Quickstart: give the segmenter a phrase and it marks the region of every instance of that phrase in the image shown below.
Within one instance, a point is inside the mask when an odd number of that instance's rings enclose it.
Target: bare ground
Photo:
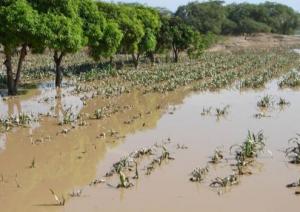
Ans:
[[[281,47],[285,47],[289,46],[294,47],[300,46],[300,36],[283,35],[275,34],[265,34],[261,33],[253,36],[250,36],[245,38],[245,36],[226,36],[223,41],[213,46],[209,51],[232,51],[245,49],[250,48],[264,48]]]

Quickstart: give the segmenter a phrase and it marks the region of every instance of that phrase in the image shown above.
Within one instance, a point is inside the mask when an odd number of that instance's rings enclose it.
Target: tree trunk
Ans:
[[[179,53],[177,49],[175,49],[174,52],[174,62],[177,63],[179,59]]]
[[[155,56],[153,52],[149,52],[149,57],[152,65],[154,65],[155,61]]]
[[[11,96],[17,95],[17,87],[20,80],[20,78],[23,62],[24,61],[27,54],[27,45],[25,44],[23,44],[19,55],[19,59],[17,67],[16,75],[15,79],[14,76],[12,62],[12,54],[13,56],[12,50],[4,47],[5,59],[4,66],[5,64],[6,69],[7,83],[8,95],[13,95]]]
[[[179,59],[179,51],[174,44],[172,46],[173,50],[174,62],[177,63]]]
[[[132,57],[135,68],[137,69],[139,64],[139,59],[140,55],[139,54],[135,55],[136,54],[132,53]]]
[[[20,79],[21,72],[23,63],[27,54],[27,45],[23,44],[21,50],[19,58],[17,70],[15,79],[14,80],[14,89],[16,92],[17,94],[17,87],[19,83]]]
[[[56,50],[54,53],[54,60],[56,68],[55,71],[56,75],[55,84],[56,87],[60,88],[62,83],[62,76],[63,78],[62,74],[61,65],[62,59],[64,55],[63,52],[59,54]]]
[[[110,60],[109,63],[112,68],[113,66],[113,56],[110,56]]]
[[[4,64],[6,68],[6,72],[7,82],[8,95],[16,95],[17,93],[16,89],[14,88],[16,88],[14,84],[13,72],[12,67],[12,56],[10,52],[5,52],[5,56],[6,58]]]

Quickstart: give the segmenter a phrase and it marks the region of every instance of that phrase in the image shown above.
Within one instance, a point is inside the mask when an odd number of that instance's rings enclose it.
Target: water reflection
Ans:
[[[0,211],[5,208],[5,211],[56,211],[57,209],[46,207],[38,207],[35,205],[48,204],[53,203],[53,198],[49,192],[49,188],[53,189],[58,195],[64,194],[67,198],[69,192],[78,187],[88,184],[95,178],[97,170],[97,166],[106,154],[108,150],[112,150],[122,144],[124,140],[123,135],[133,134],[138,130],[144,130],[155,127],[157,122],[169,104],[180,104],[187,92],[185,91],[181,91],[167,95],[153,94],[142,95],[140,92],[134,92],[110,99],[109,101],[121,108],[131,106],[126,110],[115,114],[108,118],[101,120],[88,119],[88,126],[84,126],[73,129],[66,135],[61,133],[61,128],[55,120],[46,118],[41,122],[41,126],[35,130],[23,128],[19,128],[14,132],[7,132],[7,139],[6,148],[0,155],[0,172],[7,176],[10,183],[1,188],[0,193]],[[77,96],[65,95],[66,88],[60,89],[56,89],[49,86],[43,88],[39,97],[32,97],[31,100],[37,101],[40,108],[45,104],[41,97],[45,97],[45,93],[50,94],[46,102],[53,107],[52,112],[56,114],[61,114],[75,101],[79,101]],[[90,113],[103,106],[107,105],[107,101],[100,98],[93,98],[82,112]],[[144,114],[129,125],[123,123],[126,120],[138,114]],[[107,135],[109,130],[117,131],[121,135],[120,139]],[[17,190],[14,179],[17,172],[22,189]],[[33,169],[24,168],[30,165],[34,158],[37,167]],[[106,138],[99,139],[98,136],[102,132],[106,132]],[[126,190],[120,197],[126,200]],[[45,141],[35,145],[37,139]],[[80,103],[76,110],[80,110],[81,102]],[[21,100],[21,110],[24,101]],[[159,104],[161,109],[156,109]],[[49,135],[51,139],[46,139]],[[7,106],[7,102],[3,103]]]
[[[10,98],[0,98],[0,116],[2,118],[21,113],[29,113],[34,116],[43,115],[55,115],[59,118],[64,112],[64,111],[71,107],[74,114],[78,114],[82,108],[83,104],[79,96],[70,95],[74,89],[74,86],[70,85],[64,84],[63,88],[58,89],[51,83],[47,82],[39,85],[37,91],[29,93],[23,96],[19,96]]]
[[[60,120],[63,114],[62,99],[62,93],[61,88],[56,88],[55,105],[55,116],[59,118]]]
[[[5,151],[7,138],[6,134],[2,133],[4,134],[0,134],[0,154],[4,149]]]
[[[14,114],[18,114],[22,112],[21,101],[17,98],[15,99],[8,99],[7,102],[7,106],[8,110],[7,113],[9,116]]]

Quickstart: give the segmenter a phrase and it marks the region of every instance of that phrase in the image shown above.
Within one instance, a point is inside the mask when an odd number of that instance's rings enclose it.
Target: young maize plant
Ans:
[[[235,185],[237,185],[239,182],[239,176],[234,174],[232,174],[227,177],[223,178],[218,177],[213,180],[210,185],[212,187],[229,187]]]
[[[117,188],[129,188],[133,186],[134,186],[133,183],[130,182],[128,177],[121,171],[119,171],[118,174],[119,174],[119,178],[120,182],[117,186]]]
[[[279,101],[278,101],[277,105],[282,107],[285,106],[290,105],[290,102],[289,102],[283,98],[280,97]]]
[[[246,158],[253,158],[257,157],[260,152],[264,151],[265,147],[265,139],[264,135],[262,131],[260,131],[256,134],[255,134],[250,131],[248,131],[248,134],[246,140],[240,145],[234,145],[230,147],[230,151],[231,153],[233,149],[236,151],[234,151],[236,155],[241,155]]]
[[[289,140],[289,143],[293,144],[291,145],[293,146],[289,147],[285,150],[285,154],[287,158],[288,158],[290,163],[296,164],[300,164],[300,134],[297,134],[296,137],[293,138]]]
[[[54,191],[55,190],[49,189],[55,200],[58,206],[64,206],[66,201],[63,195],[62,195],[60,199],[58,196]]]
[[[191,182],[200,182],[198,183],[202,182],[209,171],[208,167],[204,167],[206,168],[196,168],[192,171],[190,179]]]
[[[268,95],[266,95],[263,97],[257,102],[257,106],[260,108],[267,108],[265,109],[272,107],[274,105],[274,101],[272,96]]]
[[[225,116],[229,113],[229,109],[230,107],[231,106],[227,105],[222,108],[216,108],[216,114],[215,115],[219,118],[223,116]]]
[[[210,161],[208,162],[215,164],[220,163],[221,161],[224,157],[223,152],[221,150],[217,149],[215,149],[213,156],[212,156]]]

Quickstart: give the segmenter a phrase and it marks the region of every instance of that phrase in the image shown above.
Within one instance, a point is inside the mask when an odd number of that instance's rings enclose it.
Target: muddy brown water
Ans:
[[[298,179],[300,167],[288,164],[281,150],[288,146],[288,140],[300,131],[298,123],[300,119],[300,91],[290,89],[278,90],[277,81],[272,81],[262,90],[252,91],[223,90],[219,92],[200,92],[192,93],[183,89],[163,95],[157,94],[142,95],[138,92],[134,92],[114,98],[108,101],[120,105],[132,105],[132,109],[118,113],[104,120],[88,120],[88,126],[72,130],[66,135],[58,133],[63,127],[58,126],[56,119],[43,118],[38,127],[17,129],[0,136],[0,175],[4,177],[0,181],[0,211],[66,211],[75,212],[90,211],[185,211],[254,211],[258,212],[273,211],[296,211],[299,207],[299,197],[295,196],[293,189],[287,189],[285,185]],[[224,191],[224,195],[218,195],[217,191],[207,186],[216,176],[224,177],[231,173],[230,162],[225,161],[212,167],[205,181],[201,184],[189,182],[189,174],[195,167],[204,167],[217,146],[227,152],[231,145],[242,143],[246,137],[248,129],[257,132],[262,129],[267,139],[267,149],[272,152],[272,156],[266,153],[261,155],[252,169],[254,175],[241,177],[240,184]],[[175,160],[162,165],[147,177],[141,165],[140,170],[140,179],[131,181],[136,185],[129,189],[115,189],[105,183],[89,187],[90,182],[96,178],[105,179],[114,186],[118,181],[103,177],[114,163],[134,150],[167,140],[169,137],[171,141],[167,146]],[[282,109],[276,105],[267,112],[271,117],[257,119],[252,116],[259,111],[256,105],[258,100],[266,94],[272,95],[276,101],[282,96],[292,104]],[[229,114],[225,117],[218,119],[213,115],[201,116],[202,107],[222,107],[230,104]],[[49,191],[49,187],[59,194],[63,194],[68,198],[65,206],[55,206],[55,201]],[[100,105],[104,105],[106,100],[92,99],[82,111],[91,113]],[[96,136],[111,129],[116,130],[125,138],[115,139],[108,136],[103,140]],[[70,198],[66,195],[74,189],[83,189],[81,197]],[[41,144],[32,144],[33,140],[50,135],[50,139]],[[142,117],[129,124],[123,123],[131,117],[140,113]],[[177,143],[186,145],[189,149],[181,150],[176,148]],[[32,101],[36,96],[20,101],[21,109],[24,101]],[[36,162],[35,168],[28,168],[34,158]],[[7,107],[8,102],[0,102],[0,108]],[[54,104],[60,104],[54,99]],[[227,153],[226,158],[232,157]],[[156,109],[159,104],[161,109]]]

